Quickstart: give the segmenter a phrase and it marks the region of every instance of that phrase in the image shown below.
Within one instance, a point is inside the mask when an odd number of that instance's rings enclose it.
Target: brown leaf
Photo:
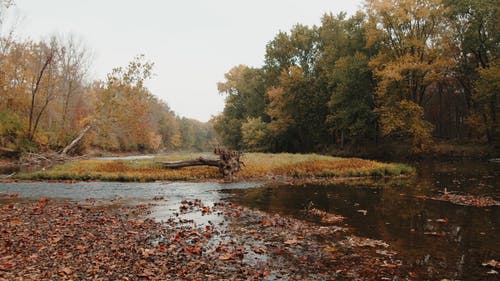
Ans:
[[[11,262],[4,262],[0,263],[0,271],[7,271],[11,269],[15,266],[15,263]]]
[[[10,220],[10,225],[14,227],[19,226],[23,224],[20,220],[12,220],[11,222]]]
[[[262,247],[255,247],[251,250],[254,250],[252,251],[258,254],[262,254],[266,252],[266,249]]]
[[[72,270],[70,267],[64,267],[60,272],[65,274],[68,275],[72,274],[73,271]]]
[[[328,252],[334,252],[338,250],[334,247],[325,247],[323,250],[323,251]]]
[[[230,253],[225,253],[227,254],[223,254],[219,256],[219,260],[223,260],[222,261],[233,259],[233,255]]]
[[[147,269],[146,269],[141,273],[137,274],[138,277],[147,277],[154,276],[154,274],[151,270]]]

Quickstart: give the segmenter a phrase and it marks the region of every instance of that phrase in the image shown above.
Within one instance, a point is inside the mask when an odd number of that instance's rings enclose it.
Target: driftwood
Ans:
[[[21,166],[40,167],[44,169],[48,168],[56,164],[61,164],[69,160],[70,157],[56,153],[24,153],[19,159],[17,164]]]
[[[237,173],[241,170],[241,167],[245,165],[240,159],[242,153],[238,151],[234,151],[226,149],[216,148],[213,152],[220,157],[215,159],[200,157],[196,159],[185,160],[181,161],[169,162],[159,162],[163,167],[169,169],[175,169],[194,166],[211,166],[218,167],[220,172],[225,180],[231,181],[235,178]]]

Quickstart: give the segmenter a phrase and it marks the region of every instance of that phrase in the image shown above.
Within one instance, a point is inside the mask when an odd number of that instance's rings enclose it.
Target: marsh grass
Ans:
[[[290,154],[286,153],[280,154],[250,153],[243,155],[242,159],[245,165],[238,175],[240,180],[264,180],[276,177],[283,177],[299,179],[343,177],[375,177],[407,175],[416,173],[413,168],[402,164],[393,164],[355,158],[341,158],[312,154]],[[152,159],[130,160],[84,160],[72,162],[56,166],[48,170],[19,174],[17,178],[27,180],[91,180],[114,181],[139,181],[143,182],[159,180],[178,181],[200,181],[221,180],[217,167],[207,167],[201,166],[170,170],[162,168],[157,162],[166,161],[175,161],[196,158],[202,156],[216,157],[210,154],[173,154],[173,155],[157,157]]]

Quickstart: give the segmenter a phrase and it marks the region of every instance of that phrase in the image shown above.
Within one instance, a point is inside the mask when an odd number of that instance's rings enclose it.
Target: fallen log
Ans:
[[[175,169],[193,166],[204,166],[204,165],[208,166],[212,166],[219,167],[220,163],[218,159],[211,159],[200,157],[198,159],[194,159],[181,161],[169,162],[161,162],[162,166],[165,168],[171,169]]]
[[[90,124],[86,126],[85,127],[70,144],[65,147],[60,153],[60,155],[67,155],[69,151],[71,151],[85,135],[91,128],[93,126]]]
[[[226,181],[233,181],[237,174],[241,169],[244,164],[240,159],[242,153],[238,151],[234,151],[226,149],[216,148],[213,152],[218,155],[220,159],[215,159],[200,157],[196,159],[185,160],[181,161],[169,162],[159,162],[163,167],[169,169],[175,169],[194,166],[209,166],[218,167],[220,172]]]

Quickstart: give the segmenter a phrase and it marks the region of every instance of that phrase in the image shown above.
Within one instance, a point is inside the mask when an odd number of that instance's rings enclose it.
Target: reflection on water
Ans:
[[[185,199],[190,200],[200,199],[205,205],[211,206],[229,195],[218,191],[228,189],[246,189],[252,187],[260,186],[260,184],[254,183],[233,183],[229,184],[215,183],[165,183],[161,182],[141,183],[96,182],[59,183],[37,182],[24,182],[14,183],[0,183],[0,193],[17,194],[23,199],[37,199],[42,197],[56,199],[64,199],[83,200],[91,198],[97,200],[97,202],[109,203],[111,199],[113,203],[126,204],[137,204],[154,201],[155,205],[153,208],[151,216],[161,221],[166,220],[180,211],[180,202]],[[209,221],[215,222],[218,216],[202,215],[199,212],[183,214],[182,218],[188,220],[192,220],[198,225],[205,224]]]
[[[357,234],[386,241],[394,247],[411,267],[431,279],[444,278],[453,279],[474,280],[493,277],[485,274],[492,268],[485,268],[480,264],[491,259],[500,260],[500,207],[480,208],[454,205],[450,203],[423,199],[421,195],[432,196],[440,194],[446,188],[448,192],[455,192],[463,194],[488,195],[498,200],[500,193],[498,180],[500,164],[475,162],[455,162],[449,163],[421,162],[419,166],[419,174],[416,178],[404,181],[394,181],[368,186],[357,186],[353,183],[324,186],[270,186],[253,189],[228,191],[237,195],[232,199],[241,204],[270,212],[275,212],[300,218],[307,219],[304,210],[313,207],[347,217],[346,224],[354,228]]]

